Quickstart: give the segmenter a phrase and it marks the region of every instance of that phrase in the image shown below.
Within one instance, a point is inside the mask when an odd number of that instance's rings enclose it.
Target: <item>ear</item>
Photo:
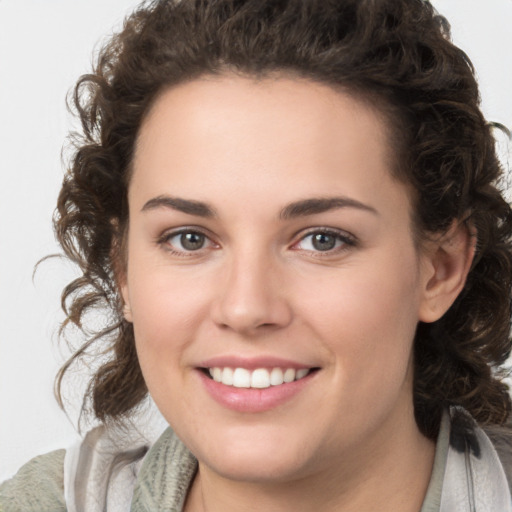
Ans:
[[[133,323],[133,319],[132,314],[131,307],[129,302],[127,290],[125,290],[121,289],[121,292],[123,300],[123,315],[124,319],[128,322]]]
[[[119,224],[116,219],[111,221],[114,229],[113,241],[110,252],[110,258],[115,280],[116,288],[121,298],[123,316],[126,321],[131,323],[133,322],[127,282],[126,241],[126,233],[122,234],[119,228]]]
[[[126,267],[124,266],[120,272],[115,271],[116,277],[116,285],[122,301],[122,311],[124,319],[128,322],[133,323],[133,320],[131,307],[129,289],[127,282]]]
[[[419,316],[420,321],[431,323],[441,318],[451,306],[464,287],[474,257],[476,245],[476,231],[465,223],[455,220],[447,232],[435,239],[427,242],[423,256],[423,295],[420,307]]]

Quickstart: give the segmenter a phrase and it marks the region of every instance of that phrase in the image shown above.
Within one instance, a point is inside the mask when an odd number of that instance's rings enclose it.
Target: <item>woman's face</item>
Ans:
[[[415,426],[412,403],[412,346],[416,327],[425,310],[425,293],[433,266],[414,245],[408,189],[390,176],[392,156],[386,138],[386,123],[367,105],[329,87],[304,80],[282,78],[258,80],[229,76],[204,78],[169,89],[157,100],[140,131],[129,192],[130,213],[127,246],[127,270],[122,292],[127,305],[126,318],[133,322],[139,360],[150,394],[172,427],[205,467],[229,478],[257,481],[291,479],[327,470],[343,460],[356,463],[385,450],[389,439],[398,439]]]

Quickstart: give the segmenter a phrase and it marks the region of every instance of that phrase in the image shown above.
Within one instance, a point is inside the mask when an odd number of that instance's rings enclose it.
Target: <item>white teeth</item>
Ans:
[[[296,371],[296,380],[298,380],[304,377],[308,374],[310,370],[305,368],[304,369],[300,369]]]
[[[284,375],[284,382],[287,383],[293,382],[295,379],[296,374],[296,370],[292,368],[289,368],[285,370]]]
[[[270,384],[274,386],[283,384],[284,383],[283,372],[281,368],[273,368],[270,374]]]
[[[222,383],[225,385],[233,385],[233,373],[234,373],[232,369],[228,367],[227,367],[223,369],[222,374]]]
[[[248,369],[240,368],[236,368],[233,373],[233,386],[239,388],[251,388],[251,374]]]
[[[270,375],[267,369],[257,369],[252,372],[251,379],[251,388],[266,388],[270,387]]]
[[[219,367],[209,368],[209,373],[213,380],[222,384],[239,388],[250,388],[263,389],[292,382],[303,378],[310,373],[310,369],[304,368],[297,370],[290,368],[284,369],[276,367],[271,370],[261,368],[251,371],[244,368],[237,368],[233,369],[228,367],[223,368]]]

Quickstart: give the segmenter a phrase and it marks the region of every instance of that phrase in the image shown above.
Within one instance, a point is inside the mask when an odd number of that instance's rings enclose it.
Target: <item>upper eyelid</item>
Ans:
[[[352,248],[352,249],[358,246],[359,240],[353,235],[343,230],[331,228],[313,228],[299,234],[298,236],[293,242],[290,247],[293,250],[297,250],[306,253],[310,253],[315,255],[315,257],[319,257],[326,258],[341,254]],[[305,249],[298,247],[306,238],[317,233],[320,233],[332,235],[338,238],[342,242],[341,246],[324,251],[320,251]]]
[[[197,233],[203,235],[209,242],[213,246],[218,244],[213,238],[205,229],[195,226],[184,226],[186,227],[172,228],[165,230],[160,234],[156,238],[156,242],[159,246],[169,242],[171,239],[184,233]],[[202,249],[207,249],[207,247],[196,250],[198,251],[189,251],[199,253]],[[175,249],[176,251],[183,252],[190,252],[188,251],[180,251],[179,249]]]
[[[185,233],[199,233],[205,236],[210,239],[212,239],[212,236],[210,232],[204,228],[197,226],[183,226],[175,228],[171,228],[164,230],[159,234],[157,238],[160,239],[167,238]]]
[[[320,227],[316,227],[308,228],[305,230],[301,230],[294,235],[293,238],[294,240],[299,241],[308,236],[318,233],[322,233],[334,235],[356,242],[358,238],[351,233],[345,230],[337,228],[318,226]]]

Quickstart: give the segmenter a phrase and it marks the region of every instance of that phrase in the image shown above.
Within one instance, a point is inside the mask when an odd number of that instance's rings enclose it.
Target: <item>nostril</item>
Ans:
[[[288,302],[278,290],[273,289],[261,281],[256,285],[254,277],[242,279],[220,291],[212,307],[211,313],[213,321],[223,330],[227,330],[246,333],[256,333],[287,326],[292,316]]]

